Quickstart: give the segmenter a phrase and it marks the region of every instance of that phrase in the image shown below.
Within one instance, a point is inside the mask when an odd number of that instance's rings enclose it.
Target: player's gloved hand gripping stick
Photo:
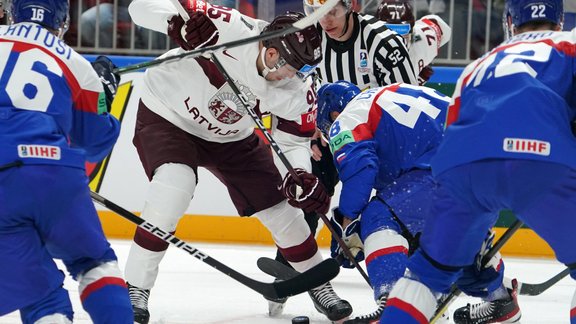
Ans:
[[[133,65],[118,68],[113,72],[121,74],[154,66],[167,62],[180,59],[186,57],[198,57],[231,48],[242,46],[254,42],[262,41],[278,37],[282,35],[295,32],[314,24],[342,0],[327,0],[325,4],[311,14],[300,20],[294,23],[291,27],[262,34],[233,41],[200,48],[179,54]],[[186,11],[177,0],[171,0],[183,18],[185,18],[182,11],[188,15]]]

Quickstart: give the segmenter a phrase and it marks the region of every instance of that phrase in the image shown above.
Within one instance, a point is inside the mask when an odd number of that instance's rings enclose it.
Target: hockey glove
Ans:
[[[433,68],[429,65],[426,65],[420,72],[420,73],[418,77],[419,85],[424,85],[430,78],[434,73],[434,72]]]
[[[501,258],[500,253],[496,253],[494,257],[483,267],[481,267],[481,263],[484,256],[492,245],[494,237],[494,232],[490,231],[484,242],[480,251],[476,256],[475,263],[464,268],[461,276],[456,283],[459,289],[466,294],[470,296],[483,298],[489,296],[487,295],[499,287],[502,283],[504,271],[504,267],[501,263]]]
[[[186,23],[181,16],[177,15],[173,16],[168,22],[168,29],[167,33],[172,40],[185,50],[192,50],[199,48],[216,44],[219,38],[219,31],[210,18],[200,11],[188,11],[190,18]]]
[[[281,188],[282,194],[286,197],[289,204],[297,208],[302,209],[307,213],[315,212],[322,214],[326,214],[329,208],[330,202],[330,198],[326,192],[323,185],[320,183],[318,178],[302,169],[296,167],[295,172],[300,180],[297,182],[290,172],[284,177]]]
[[[342,226],[344,216],[338,208],[333,208],[333,216],[330,221],[331,224],[338,236],[342,238],[346,245],[357,262],[364,260],[363,242],[360,237],[360,217],[356,218],[343,229]],[[330,247],[331,251],[331,257],[339,261],[342,267],[347,268],[354,268],[354,265],[343,252],[341,247],[338,242],[334,237],[333,233]]]
[[[114,64],[108,57],[104,56],[98,56],[92,64],[93,68],[99,76],[104,88],[106,100],[107,111],[110,112],[111,106],[119,84],[120,79],[120,75],[112,71],[117,68]]]

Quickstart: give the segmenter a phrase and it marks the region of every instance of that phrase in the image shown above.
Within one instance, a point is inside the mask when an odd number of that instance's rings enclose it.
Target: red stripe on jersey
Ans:
[[[426,317],[416,308],[412,305],[398,298],[392,298],[387,301],[387,307],[394,307],[399,309],[408,314],[413,318],[419,323],[425,324],[429,322],[428,321]]]
[[[408,253],[408,249],[407,249],[403,246],[394,246],[386,248],[377,250],[369,254],[365,261],[367,265],[371,262],[376,258],[382,256],[391,254],[396,253],[402,253],[407,255]]]
[[[62,70],[66,81],[70,89],[74,104],[74,109],[91,113],[98,113],[98,98],[100,93],[84,89],[81,88],[79,82],[66,64],[55,54],[43,47],[33,44],[22,42],[7,40],[0,40],[0,42],[14,42],[13,51],[20,53],[33,49],[38,49],[42,51],[55,59],[59,66]]]
[[[372,102],[366,123],[362,123],[355,127],[352,131],[353,136],[355,141],[367,140],[373,138],[375,132],[382,117],[383,110],[380,106],[376,104],[377,98],[389,87],[387,87],[375,96]],[[394,91],[397,87],[391,90]]]
[[[570,317],[571,319],[576,317],[576,307],[575,307],[571,309],[570,312]]]
[[[113,286],[118,286],[126,288],[126,284],[122,278],[114,277],[104,277],[100,279],[86,286],[86,287],[81,293],[80,297],[82,302],[91,294],[96,291],[106,286],[115,285]]]
[[[459,114],[460,108],[460,104],[461,100],[459,96],[454,99],[454,103],[448,107],[445,126],[446,127],[457,121]]]

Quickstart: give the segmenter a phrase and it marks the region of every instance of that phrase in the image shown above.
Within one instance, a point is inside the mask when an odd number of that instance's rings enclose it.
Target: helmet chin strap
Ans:
[[[277,69],[276,67],[270,68],[266,65],[265,58],[265,53],[267,49],[266,47],[263,47],[260,54],[261,62],[264,68],[263,69],[261,72],[261,74],[265,79],[270,72],[274,72],[278,70]]]
[[[347,13],[346,14],[346,19],[342,34],[339,37],[339,38],[345,35],[348,30],[349,26],[349,20],[352,13],[352,9],[349,9]]]

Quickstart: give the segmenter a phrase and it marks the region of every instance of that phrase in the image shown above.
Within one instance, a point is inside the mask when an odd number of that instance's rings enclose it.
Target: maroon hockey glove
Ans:
[[[183,18],[178,15],[173,16],[168,22],[168,36],[181,47],[186,50],[191,50],[216,44],[219,38],[219,31],[210,18],[200,11],[188,11],[190,18],[186,23]]]
[[[434,73],[434,72],[433,68],[429,65],[428,65],[423,68],[418,77],[419,83],[419,85],[424,85],[430,78]]]
[[[298,176],[300,185],[298,185],[294,177],[289,173],[284,177],[281,189],[282,193],[287,199],[289,204],[297,208],[302,209],[307,213],[314,212],[322,214],[326,214],[329,208],[330,202],[330,198],[326,192],[323,185],[319,182],[318,178],[302,169],[298,168],[294,170]]]

